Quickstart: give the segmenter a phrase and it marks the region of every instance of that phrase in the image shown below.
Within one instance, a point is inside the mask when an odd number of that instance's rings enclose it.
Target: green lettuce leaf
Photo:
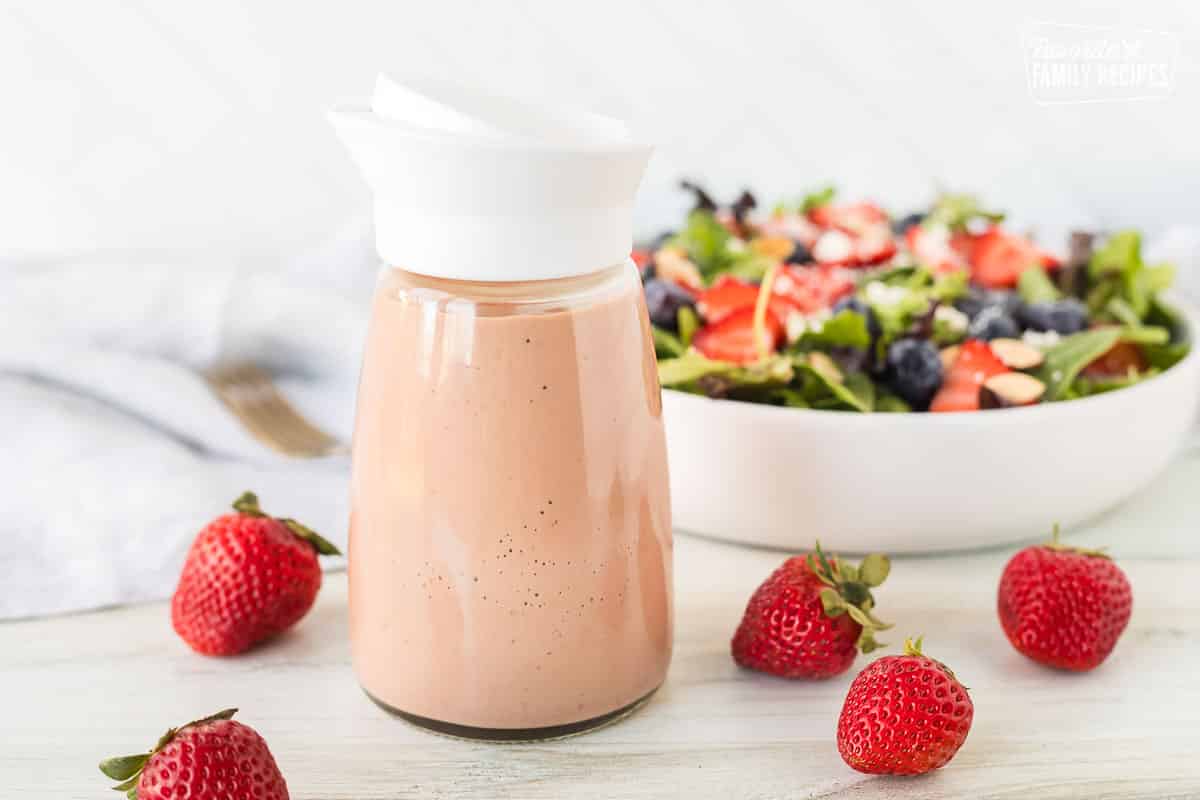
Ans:
[[[1187,356],[1191,348],[1188,328],[1183,316],[1177,309],[1164,302],[1161,298],[1155,298],[1145,321],[1150,325],[1164,328],[1169,331],[1169,341],[1165,344],[1143,344],[1142,351],[1150,365],[1160,370],[1168,369]]]
[[[1088,268],[1088,274],[1092,284],[1087,296],[1088,308],[1097,319],[1121,322],[1126,325],[1133,324],[1133,319],[1144,320],[1151,311],[1156,295],[1170,286],[1174,277],[1174,268],[1171,264],[1145,265],[1141,253],[1141,234],[1135,230],[1124,230],[1110,236],[1104,244],[1093,252]],[[1124,313],[1125,319],[1115,316]]]
[[[1075,399],[1103,393],[1131,386],[1157,374],[1161,371],[1153,367],[1145,372],[1123,376],[1096,378],[1084,375],[1078,376],[1072,384],[1067,393],[1068,399]]]
[[[870,334],[865,316],[849,309],[844,309],[822,323],[819,330],[806,330],[790,348],[795,352],[805,352],[816,349],[822,350],[834,347],[851,347],[865,350],[870,345]]]
[[[806,214],[815,209],[830,204],[836,195],[836,187],[829,185],[804,195],[799,208],[800,212]]]
[[[1061,293],[1051,280],[1043,266],[1031,266],[1022,271],[1018,280],[1017,290],[1021,300],[1028,304],[1057,301],[1062,297]]]
[[[1088,330],[1068,336],[1044,351],[1044,362],[1035,375],[1046,385],[1045,401],[1067,400],[1069,389],[1082,369],[1111,348],[1121,338],[1122,332],[1117,326]]]
[[[897,395],[885,390],[880,389],[877,393],[874,411],[882,413],[906,413],[912,410],[910,405],[904,400]]]
[[[656,326],[652,326],[652,333],[656,356],[660,359],[675,359],[683,355],[687,348],[682,343],[675,335]]]
[[[677,311],[676,317],[679,334],[679,340],[685,349],[691,345],[695,333],[700,326],[699,319],[694,309],[690,306],[684,306],[680,307]]]
[[[980,220],[995,223],[1004,221],[1005,213],[984,210],[975,196],[967,194],[943,194],[937,200],[923,221],[921,225],[943,225],[953,230],[964,230],[971,221]]]
[[[695,381],[707,375],[724,373],[734,369],[736,365],[721,361],[711,360],[693,350],[686,350],[677,357],[658,361],[658,371],[660,383],[663,387],[674,387]]]
[[[728,267],[735,260],[728,246],[733,236],[726,227],[720,223],[712,213],[702,210],[694,210],[688,215],[686,224],[671,242],[685,249],[689,258],[705,277]]]
[[[846,377],[844,382],[839,382],[823,371],[816,368],[804,357],[797,357],[795,361],[797,376],[800,381],[802,395],[810,407],[832,410],[850,410],[866,413],[872,411],[874,402],[874,386],[865,375],[851,381],[852,375]],[[867,382],[864,386],[862,378]]]

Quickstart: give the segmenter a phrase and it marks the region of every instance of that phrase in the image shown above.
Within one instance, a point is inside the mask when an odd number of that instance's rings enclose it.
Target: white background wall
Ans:
[[[687,203],[671,186],[680,175],[699,177],[727,195],[748,184],[770,199],[828,180],[901,208],[927,199],[938,185],[976,189],[1025,220],[1049,225],[1138,223],[1150,229],[1193,220],[1200,209],[1199,2],[1119,1],[1078,5],[1059,2],[721,2],[520,0],[503,3],[264,0],[3,0],[0,11],[0,253],[46,253],[105,248],[234,250],[251,259],[276,260],[306,249],[366,208],[366,190],[321,117],[322,106],[348,95],[366,93],[377,70],[414,71],[581,103],[630,117],[662,143],[643,188],[638,220],[648,231]],[[1180,42],[1173,94],[1164,100],[1041,107],[1031,100],[1025,82],[1021,31],[1033,19],[1175,32]]]

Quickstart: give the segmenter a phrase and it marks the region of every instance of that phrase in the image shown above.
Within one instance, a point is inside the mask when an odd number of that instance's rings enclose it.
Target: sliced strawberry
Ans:
[[[722,275],[716,279],[712,285],[701,293],[697,299],[697,306],[703,318],[711,323],[716,323],[738,310],[755,305],[760,288],[753,284],[728,275]]]
[[[748,363],[758,360],[760,353],[754,330],[754,307],[750,306],[735,311],[715,323],[710,323],[695,333],[692,344],[700,353],[711,359],[739,363]],[[764,330],[767,335],[769,352],[774,352],[782,341],[784,333],[783,324],[769,309],[765,315]]]
[[[773,296],[781,300],[791,307],[805,313],[810,313],[832,307],[838,300],[854,291],[855,283],[846,272],[838,268],[822,266],[785,266],[779,270],[772,288]],[[778,312],[772,304],[772,309]]]
[[[722,275],[711,286],[699,295],[697,304],[703,318],[710,323],[719,322],[731,314],[747,307],[752,308],[756,305],[760,288],[756,285],[729,275]],[[785,320],[789,311],[786,301],[778,296],[778,288],[773,286],[773,296],[770,302],[770,308],[779,320]]]
[[[931,412],[971,411],[980,409],[979,395],[981,385],[992,376],[1010,371],[994,353],[988,344],[982,340],[971,339],[960,344],[958,353],[930,407]]]
[[[938,226],[930,227],[915,225],[908,229],[905,235],[905,243],[917,263],[926,266],[939,273],[945,273],[967,268],[968,263],[963,253],[956,247],[948,229]],[[957,242],[961,246],[968,244],[964,239]]]
[[[1030,266],[1041,265],[1051,268],[1058,266],[1057,260],[1037,247],[1028,238],[1003,231],[1000,227],[995,226],[978,236],[970,246],[972,280],[988,288],[1010,288],[1015,286],[1021,273]]]
[[[854,248],[855,266],[869,266],[881,263],[893,257],[898,250],[889,225],[884,224],[865,230],[855,241]]]
[[[1095,378],[1115,378],[1128,376],[1132,372],[1143,373],[1149,366],[1140,348],[1130,342],[1117,342],[1113,347],[1087,365],[1083,370],[1083,374]]]
[[[837,228],[853,235],[859,235],[871,228],[888,221],[888,215],[880,207],[868,202],[849,204],[830,204],[819,206],[809,211],[808,216],[817,225],[827,228]]]

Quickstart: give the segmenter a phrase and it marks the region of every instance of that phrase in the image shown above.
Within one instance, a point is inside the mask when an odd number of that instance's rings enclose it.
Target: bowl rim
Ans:
[[[979,424],[980,413],[928,413],[912,412],[890,413],[861,413],[857,411],[797,408],[710,397],[664,388],[663,393],[686,402],[709,403],[715,408],[729,409],[737,414],[785,415],[790,418],[812,421],[819,419],[834,423],[865,426],[882,425],[896,425],[936,427]],[[1006,409],[989,409],[982,418],[1000,424],[1019,424],[1023,421],[1052,418],[1068,413],[1067,409],[1083,406],[1094,408],[1103,403],[1115,403],[1121,398],[1133,399],[1134,393],[1143,393],[1173,375],[1179,375],[1200,363],[1196,334],[1200,329],[1200,309],[1174,292],[1168,292],[1164,299],[1184,317],[1186,336],[1191,346],[1186,356],[1163,372],[1125,388],[1073,400]]]

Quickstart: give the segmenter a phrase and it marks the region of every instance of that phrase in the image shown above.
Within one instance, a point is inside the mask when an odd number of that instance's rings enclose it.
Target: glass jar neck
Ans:
[[[432,277],[398,267],[389,267],[385,272],[387,286],[441,301],[446,311],[453,311],[456,306],[470,306],[475,314],[503,313],[537,313],[541,311],[568,309],[589,305],[625,291],[637,278],[637,271],[631,260],[605,267],[584,275],[548,280],[503,282],[495,281],[470,281]]]

